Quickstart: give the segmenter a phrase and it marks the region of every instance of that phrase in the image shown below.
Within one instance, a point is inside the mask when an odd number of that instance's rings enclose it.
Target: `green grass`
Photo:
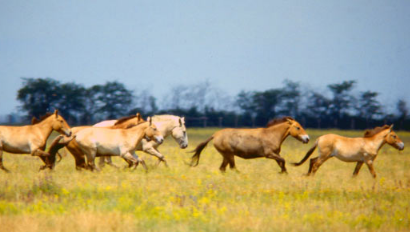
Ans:
[[[162,164],[156,168],[156,159],[140,152],[151,170],[146,174],[141,167],[134,171],[107,167],[99,173],[75,170],[71,154],[64,157],[53,172],[37,172],[41,162],[37,157],[4,154],[4,165],[11,170],[10,175],[0,171],[0,231],[334,231],[410,231],[410,158],[408,149],[400,152],[389,146],[383,147],[375,163],[378,179],[373,179],[365,165],[357,178],[351,178],[355,164],[342,162],[336,159],[331,159],[322,166],[314,178],[302,176],[307,172],[308,162],[300,167],[289,166],[290,162],[299,161],[313,144],[314,139],[323,134],[336,133],[351,136],[361,136],[363,132],[347,131],[330,131],[308,130],[312,140],[307,146],[292,138],[288,138],[283,145],[281,154],[287,162],[288,175],[279,175],[280,168],[274,160],[264,159],[246,160],[235,158],[239,174],[228,169],[226,174],[220,174],[219,167],[222,159],[210,143],[203,153],[198,167],[191,168],[186,165],[191,155],[186,153],[211,135],[216,129],[189,129],[189,148],[182,151],[170,137],[159,149],[164,154],[170,167],[166,169]],[[410,141],[410,133],[398,132],[406,146]],[[125,166],[125,162],[118,158],[112,158],[118,166]]]

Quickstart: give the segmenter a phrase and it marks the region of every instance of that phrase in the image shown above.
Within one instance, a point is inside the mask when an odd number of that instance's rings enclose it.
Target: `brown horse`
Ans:
[[[90,169],[86,163],[84,154],[77,144],[76,140],[73,140],[54,143],[50,148],[50,154],[54,157],[59,149],[66,147],[68,151],[72,154],[75,160],[76,167],[77,171],[83,168],[86,169]],[[119,119],[112,125],[108,125],[110,129],[124,129],[132,127],[141,123],[145,122],[145,121],[138,112],[137,114],[125,117]],[[93,126],[80,126],[71,128],[74,136],[80,131],[84,129],[92,127]]]
[[[88,166],[94,171],[96,168],[94,160],[97,155],[104,156],[119,156],[136,164],[140,161],[144,166],[147,169],[144,162],[143,163],[135,153],[137,146],[144,137],[147,141],[154,140],[160,144],[162,143],[164,139],[160,132],[152,122],[150,118],[146,122],[127,129],[113,129],[97,127],[90,127],[77,132],[75,140],[79,147],[87,157]]]
[[[404,144],[392,129],[393,126],[384,125],[383,127],[376,127],[375,129],[366,131],[364,137],[352,138],[345,137],[334,134],[330,134],[324,135],[318,138],[313,146],[299,163],[293,163],[296,167],[302,164],[307,160],[317,147],[319,147],[319,156],[315,158],[310,159],[310,166],[307,175],[314,175],[320,166],[327,160],[332,157],[335,157],[346,162],[358,162],[352,176],[357,176],[363,164],[366,163],[373,177],[376,178],[376,173],[373,167],[373,163],[381,147],[386,143],[399,150],[404,150]]]
[[[30,154],[33,156],[39,156],[42,158],[45,156],[49,156],[50,154],[44,151],[47,140],[53,130],[58,132],[67,136],[71,136],[71,130],[65,119],[58,114],[58,109],[53,113],[48,113],[33,125],[19,126],[0,126],[0,169],[9,172],[3,165],[2,159],[3,151],[15,154]]]
[[[229,163],[231,169],[235,169],[235,162],[234,157],[235,155],[245,159],[248,159],[264,157],[276,160],[281,169],[281,173],[286,173],[285,160],[280,155],[281,145],[286,138],[290,135],[304,143],[309,143],[309,137],[303,128],[297,121],[290,117],[284,117],[282,118],[273,120],[267,124],[267,128],[247,129],[235,129],[229,128],[218,131],[207,140],[204,142],[198,145],[194,151],[195,153],[192,158],[191,166],[195,166],[198,165],[201,152],[206,147],[207,143],[214,139],[213,143],[218,152],[223,156],[223,160],[220,169],[223,173],[226,169],[226,167]]]

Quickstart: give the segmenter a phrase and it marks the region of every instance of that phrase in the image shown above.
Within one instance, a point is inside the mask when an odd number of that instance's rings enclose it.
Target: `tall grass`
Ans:
[[[73,158],[69,154],[57,165],[55,171],[37,172],[41,162],[37,157],[4,154],[4,165],[11,170],[10,174],[0,172],[0,231],[353,231],[408,231],[410,227],[410,158],[408,149],[400,152],[386,145],[380,152],[374,166],[379,178],[373,179],[365,165],[357,178],[351,178],[355,164],[332,159],[323,164],[314,178],[308,178],[302,175],[307,172],[308,162],[300,167],[293,167],[287,164],[289,175],[279,175],[280,169],[274,160],[266,159],[245,160],[236,158],[239,173],[228,170],[224,175],[218,171],[222,158],[213,147],[211,142],[203,152],[199,165],[194,168],[186,166],[191,154],[186,153],[211,135],[216,129],[189,129],[190,148],[182,151],[170,137],[159,149],[165,155],[170,167],[156,166],[157,159],[141,153],[151,169],[147,174],[140,166],[136,171],[106,167],[101,172],[75,171]],[[288,163],[298,161],[302,158],[313,143],[305,145],[292,138],[288,138],[283,145],[281,154]],[[363,132],[347,131],[329,131],[309,130],[312,141],[320,135],[331,132],[351,136],[361,136]],[[406,145],[410,144],[410,133],[398,133]],[[118,158],[112,158],[118,166],[125,166],[125,162]]]

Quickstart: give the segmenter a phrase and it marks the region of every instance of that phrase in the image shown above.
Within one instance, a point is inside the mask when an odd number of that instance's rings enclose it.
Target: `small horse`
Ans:
[[[334,134],[329,134],[321,136],[317,139],[314,145],[307,153],[301,161],[297,163],[293,163],[293,165],[298,166],[302,164],[307,160],[317,147],[319,147],[319,156],[315,158],[310,159],[310,166],[307,175],[314,175],[318,169],[324,162],[330,158],[335,157],[345,162],[358,162],[353,173],[353,177],[357,176],[363,164],[366,163],[373,177],[376,178],[376,173],[373,167],[373,163],[381,147],[386,143],[399,150],[404,150],[404,144],[392,129],[393,126],[384,125],[383,127],[376,127],[375,129],[366,131],[364,137],[352,138],[345,137]]]
[[[185,149],[188,145],[188,136],[186,131],[185,122],[185,118],[172,115],[157,115],[152,117],[152,121],[165,139],[167,137],[168,137],[170,134],[179,145],[181,149]],[[149,141],[143,139],[141,143],[137,147],[137,151],[143,151],[148,154],[152,155],[158,158],[158,164],[162,161],[167,166],[168,166],[166,161],[163,155],[157,149],[160,144],[153,140]],[[101,168],[104,164],[104,160],[108,165],[116,166],[112,163],[110,155],[104,157],[100,157],[99,164]],[[110,120],[95,124],[94,127],[104,125],[108,125],[113,120]],[[129,163],[130,167],[132,166],[132,163]]]
[[[54,130],[69,137],[71,136],[71,130],[65,119],[58,114],[58,110],[55,110],[54,113],[48,113],[39,120],[34,120],[35,125],[17,126],[0,126],[0,169],[9,172],[3,165],[2,159],[3,151],[15,154],[30,154],[33,156],[39,156],[42,158],[45,156],[49,156],[50,154],[44,151],[46,144],[46,142],[52,131]]]
[[[113,129],[96,127],[92,127],[81,130],[76,135],[75,140],[80,148],[86,156],[89,167],[94,171],[96,168],[94,160],[97,155],[106,156],[120,156],[123,158],[136,164],[140,161],[138,157],[135,153],[136,148],[143,138],[149,140],[155,140],[161,144],[164,139],[160,132],[157,130],[156,126],[152,124],[152,119],[148,118],[147,122],[135,126],[128,129]],[[147,169],[144,162],[142,162],[146,170]]]
[[[218,131],[204,142],[198,145],[194,151],[195,153],[192,157],[191,166],[196,166],[198,165],[201,152],[206,147],[207,143],[214,139],[214,146],[223,157],[223,160],[220,169],[224,173],[228,164],[229,164],[231,169],[235,169],[235,162],[234,157],[235,155],[245,159],[248,159],[264,157],[276,160],[281,169],[281,173],[287,173],[285,165],[285,161],[280,155],[281,145],[286,138],[290,135],[295,138],[304,143],[309,143],[309,137],[303,128],[297,121],[290,117],[285,117],[273,120],[268,123],[267,128],[245,129],[235,129],[229,128]]]
[[[50,153],[52,157],[56,157],[55,156],[58,150],[64,147],[72,154],[75,160],[76,165],[76,169],[79,170],[82,168],[87,169],[91,168],[87,166],[84,154],[79,147],[76,141],[71,138],[70,141],[53,142],[53,143],[50,147]],[[141,123],[145,122],[145,121],[138,112],[137,114],[121,118],[117,120],[110,120],[101,122],[110,127],[107,128],[114,129],[124,129],[132,127]],[[72,127],[73,137],[80,131],[87,128],[89,128],[92,126],[78,126],[78,127]],[[116,121],[112,124],[107,123],[108,122]]]

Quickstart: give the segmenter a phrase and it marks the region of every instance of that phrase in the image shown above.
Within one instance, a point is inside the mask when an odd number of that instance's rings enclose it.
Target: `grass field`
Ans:
[[[303,177],[308,168],[308,161],[300,167],[289,166],[290,162],[300,161],[317,137],[330,131],[307,130],[312,140],[307,146],[292,138],[288,138],[283,145],[281,154],[287,162],[288,175],[279,175],[280,168],[274,160],[264,159],[246,160],[235,158],[239,174],[228,169],[226,175],[219,172],[221,157],[210,143],[203,153],[198,167],[190,168],[185,164],[192,155],[186,153],[211,135],[215,129],[188,129],[189,145],[188,150],[181,150],[170,137],[159,149],[166,157],[170,167],[159,166],[155,168],[156,159],[140,152],[151,170],[146,174],[141,167],[134,171],[105,167],[102,172],[75,171],[72,155],[67,155],[56,167],[55,171],[37,172],[41,162],[36,157],[4,154],[4,165],[13,172],[9,174],[0,171],[0,231],[185,231],[385,231],[410,231],[410,152],[409,147],[400,152],[387,145],[380,151],[375,166],[378,177],[374,181],[365,165],[357,178],[351,178],[355,164],[332,159],[322,166],[315,177]],[[332,131],[346,136],[361,136],[363,132],[345,131]],[[410,146],[410,133],[398,132],[405,145]],[[112,158],[117,165],[125,166],[125,162],[118,158]]]

